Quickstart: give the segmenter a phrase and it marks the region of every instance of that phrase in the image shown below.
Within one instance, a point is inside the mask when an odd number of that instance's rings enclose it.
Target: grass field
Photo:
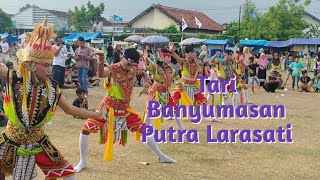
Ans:
[[[183,122],[187,129],[196,129],[200,131],[200,144],[190,144],[186,142],[182,144],[159,144],[162,151],[177,161],[177,164],[161,164],[157,162],[157,158],[147,145],[133,140],[135,134],[129,134],[128,144],[125,148],[116,144],[114,148],[114,160],[110,162],[103,161],[104,145],[98,145],[98,134],[91,134],[87,159],[87,168],[80,173],[76,173],[77,179],[84,180],[148,179],[316,179],[320,179],[320,142],[319,104],[320,93],[305,93],[289,90],[272,93],[250,94],[250,99],[258,105],[269,104],[283,104],[287,110],[287,118],[283,120],[242,120],[238,119],[224,120],[222,125],[204,120],[201,124],[195,125],[187,121]],[[292,124],[294,144],[269,144],[265,143],[257,144],[243,144],[239,142],[235,144],[206,144],[206,126],[211,124],[214,128],[214,132],[224,129],[263,129],[276,129],[280,126],[286,127],[288,123]],[[52,126],[46,126],[46,131],[51,140],[71,164],[75,166],[79,160],[79,139],[80,129],[85,120],[75,119],[58,108]],[[104,96],[105,92],[102,86],[89,89],[89,108],[95,107]],[[137,97],[142,88],[135,88],[131,104],[133,108],[142,114],[145,107],[145,96]],[[70,103],[75,99],[75,90],[64,90],[65,95]],[[167,128],[171,126],[177,127],[174,121],[165,121],[162,127]],[[148,166],[137,163],[141,161],[150,162]],[[40,169],[38,179],[45,179]]]

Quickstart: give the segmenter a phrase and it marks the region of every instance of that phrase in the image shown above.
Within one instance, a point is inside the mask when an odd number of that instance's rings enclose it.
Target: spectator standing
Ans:
[[[8,62],[10,59],[10,53],[9,55],[10,50],[11,50],[9,45],[6,41],[6,37],[4,36],[3,36],[2,35],[0,45],[2,49],[2,52],[1,52],[4,58],[5,62]]]
[[[107,48],[107,60],[108,64],[111,64],[112,63],[113,51],[114,51],[112,45],[112,43],[109,43],[109,46]]]
[[[63,88],[64,86],[65,65],[66,58],[65,57],[66,53],[64,48],[63,47],[62,40],[58,35],[55,39],[55,44],[52,46],[56,49],[55,56],[53,60],[53,66],[52,71],[53,79],[57,81],[59,85],[60,88]]]
[[[87,80],[89,67],[89,63],[92,58],[92,52],[91,48],[85,46],[84,38],[83,37],[79,37],[78,39],[78,43],[79,47],[76,49],[75,54],[76,65],[78,70],[78,76],[80,84],[80,87],[84,89],[86,93],[87,96],[88,94],[88,89]]]

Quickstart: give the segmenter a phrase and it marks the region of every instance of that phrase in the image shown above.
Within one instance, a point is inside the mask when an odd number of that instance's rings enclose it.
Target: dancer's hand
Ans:
[[[180,91],[184,91],[184,88],[182,84],[177,84],[177,86]]]
[[[104,119],[105,117],[106,112],[107,114],[105,104],[104,104],[99,108],[101,109],[97,109],[96,112],[97,114],[98,112],[98,118],[96,119]]]
[[[170,42],[169,45],[169,50],[170,52],[174,52],[176,49],[173,42]]]

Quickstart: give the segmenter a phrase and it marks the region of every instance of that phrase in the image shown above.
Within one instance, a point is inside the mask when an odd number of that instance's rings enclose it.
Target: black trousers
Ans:
[[[60,88],[63,88],[64,86],[64,81],[65,71],[65,67],[64,67],[57,65],[53,65],[52,71],[53,75],[53,79],[57,81],[59,85]]]

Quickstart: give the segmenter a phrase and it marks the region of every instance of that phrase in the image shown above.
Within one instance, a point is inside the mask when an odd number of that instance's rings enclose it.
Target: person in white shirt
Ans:
[[[6,37],[4,36],[3,36],[2,35],[0,45],[2,49],[2,52],[1,52],[5,59],[5,62],[9,62],[10,58],[9,51],[10,53],[10,49],[11,50],[9,45],[6,41]]]
[[[64,47],[63,49],[64,45],[62,44],[62,40],[61,38],[57,36],[55,39],[55,44],[52,46],[57,50],[55,54],[55,56],[53,60],[53,66],[52,71],[53,79],[57,81],[59,85],[60,88],[63,88],[64,86],[65,65],[66,57],[66,53]]]

